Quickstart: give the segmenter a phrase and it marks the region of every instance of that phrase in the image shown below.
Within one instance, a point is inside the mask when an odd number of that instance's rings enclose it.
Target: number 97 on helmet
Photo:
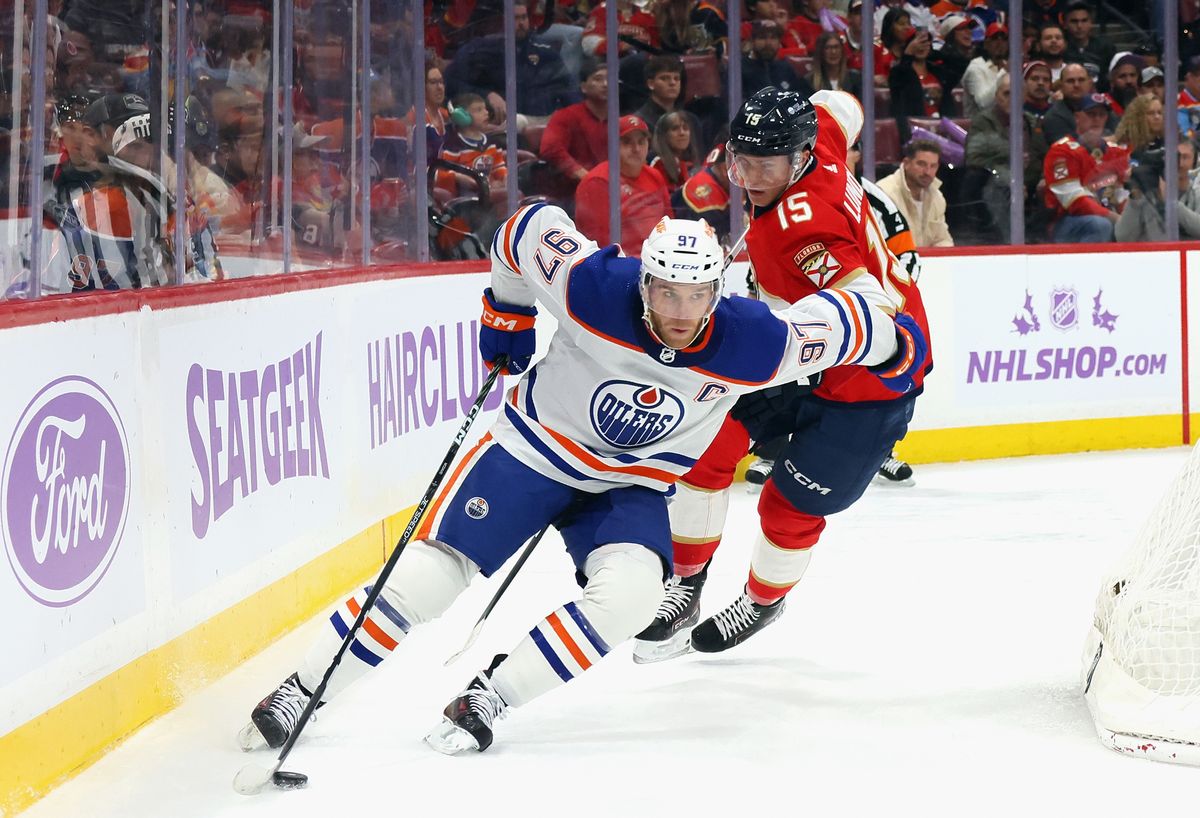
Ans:
[[[724,252],[712,227],[703,220],[691,220],[663,217],[642,245],[640,291],[644,308],[643,317],[649,327],[667,347],[681,349],[691,344],[704,329],[721,296],[724,277]]]

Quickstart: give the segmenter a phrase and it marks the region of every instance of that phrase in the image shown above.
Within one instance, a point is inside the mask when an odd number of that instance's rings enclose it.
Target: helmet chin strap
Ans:
[[[807,160],[794,165],[792,176],[788,184],[789,187],[805,175],[808,171],[815,161],[815,154],[809,149],[809,156]]]

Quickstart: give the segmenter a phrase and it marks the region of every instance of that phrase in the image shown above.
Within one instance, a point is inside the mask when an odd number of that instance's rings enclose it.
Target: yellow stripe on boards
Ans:
[[[1177,446],[1182,444],[1182,417],[1178,414],[1107,419],[1093,419],[917,431],[912,431],[897,446],[897,457],[915,464],[1082,452]]]
[[[1108,419],[1097,419],[912,431],[896,447],[898,457],[912,464],[921,464],[1037,455],[1177,446],[1182,444],[1182,416],[1177,414]],[[757,459],[751,455],[740,462],[735,473],[735,480],[744,481],[746,469]],[[1200,415],[1191,415],[1191,443],[1195,442],[1200,432]]]
[[[139,728],[178,705],[185,696],[215,680],[334,603],[350,589],[368,580],[377,572],[396,541],[387,537],[390,531],[402,532],[415,506],[374,525],[223,612],[117,670],[38,717],[0,737],[0,818],[10,818],[62,783],[81,772]]]

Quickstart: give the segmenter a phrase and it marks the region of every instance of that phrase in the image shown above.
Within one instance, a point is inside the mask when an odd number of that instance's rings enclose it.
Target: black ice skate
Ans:
[[[453,755],[469,749],[483,752],[493,743],[492,723],[506,715],[508,706],[492,685],[490,679],[493,672],[507,655],[497,655],[488,669],[477,674],[465,690],[444,709],[442,722],[424,739],[433,748],[447,755]]]
[[[665,595],[651,624],[634,638],[633,658],[636,663],[650,663],[674,658],[690,651],[690,632],[699,620],[701,590],[706,580],[708,563],[700,572],[690,577],[673,576],[667,582]]]
[[[745,476],[746,481],[749,485],[748,487],[751,492],[760,490],[772,473],[775,461],[772,459],[758,459],[747,468]]]
[[[295,728],[303,711],[311,700],[311,694],[299,683],[298,674],[293,673],[274,691],[267,696],[252,710],[250,722],[238,733],[238,741],[244,751],[256,750],[266,746],[276,750],[285,743]]]
[[[691,648],[697,652],[712,653],[724,651],[744,641],[777,619],[783,612],[785,605],[784,599],[766,607],[755,603],[744,590],[737,600],[723,610],[696,626],[691,633]]]
[[[899,485],[908,486],[915,485],[912,479],[913,471],[910,465],[904,461],[897,458],[893,452],[883,461],[877,473],[884,481]]]

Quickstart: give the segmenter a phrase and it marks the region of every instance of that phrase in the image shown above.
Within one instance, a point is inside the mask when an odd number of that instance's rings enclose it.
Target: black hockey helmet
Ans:
[[[203,103],[195,95],[186,95],[184,102],[185,147],[194,152],[210,152],[216,149],[216,137],[213,125]],[[169,145],[173,144],[174,129],[176,118],[175,103],[172,98],[168,108],[168,118],[167,137]]]
[[[818,128],[816,111],[810,101],[796,92],[782,91],[772,85],[760,90],[744,102],[730,125],[729,148],[736,153],[759,156],[792,155],[806,149],[811,151],[816,143]]]

